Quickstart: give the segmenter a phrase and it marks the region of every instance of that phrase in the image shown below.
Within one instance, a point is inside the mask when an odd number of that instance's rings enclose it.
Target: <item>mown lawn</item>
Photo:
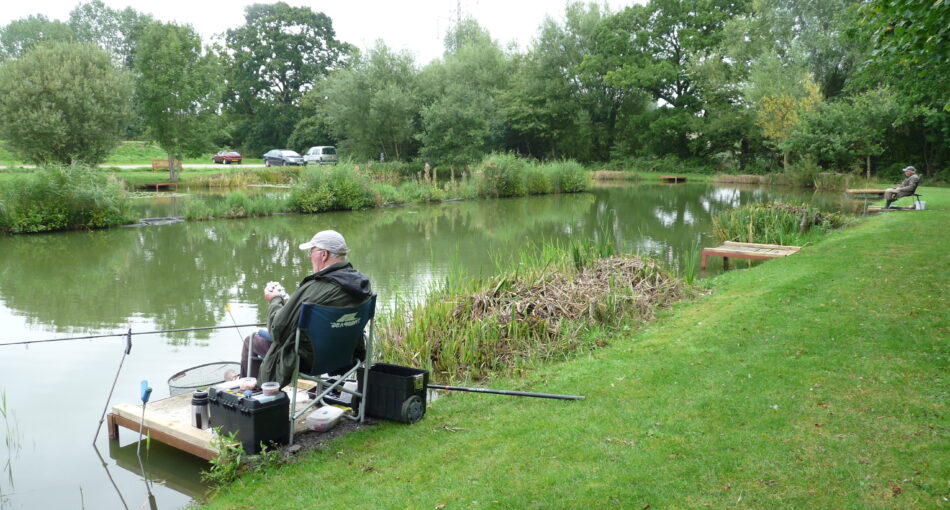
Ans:
[[[365,508],[946,508],[950,499],[950,373],[947,225],[950,218],[950,189],[922,188],[928,211],[886,213],[835,234],[789,258],[729,272],[708,282],[712,294],[678,306],[646,329],[611,338],[607,347],[569,362],[552,365],[524,380],[491,382],[494,387],[587,395],[584,401],[571,402],[458,393],[433,402],[424,420],[412,426],[389,423],[336,440],[328,450],[307,454],[297,463],[246,477],[217,494],[206,508],[304,508],[328,504]]]

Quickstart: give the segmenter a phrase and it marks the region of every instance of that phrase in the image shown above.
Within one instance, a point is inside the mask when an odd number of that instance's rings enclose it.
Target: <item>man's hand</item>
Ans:
[[[265,301],[270,302],[274,297],[281,296],[286,298],[287,294],[285,290],[282,285],[278,282],[268,282],[265,286],[264,291],[264,295]]]

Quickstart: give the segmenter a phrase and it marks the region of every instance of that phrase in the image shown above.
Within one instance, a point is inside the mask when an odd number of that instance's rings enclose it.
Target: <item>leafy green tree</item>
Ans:
[[[59,21],[51,20],[40,14],[35,16],[15,20],[0,29],[0,62],[16,58],[30,50],[34,46],[40,43],[48,41],[70,42],[76,40],[76,35],[70,26]]]
[[[292,7],[282,1],[272,4],[255,4],[245,8],[245,24],[226,33],[227,50],[229,55],[228,90],[226,100],[227,110],[237,117],[239,124],[237,132],[244,133],[244,139],[235,141],[250,151],[262,151],[268,148],[283,147],[300,117],[298,106],[303,95],[332,70],[343,67],[353,50],[351,46],[336,39],[331,19],[323,13],[315,12],[307,7]]]
[[[117,69],[107,54],[94,45],[63,42],[47,42],[36,46],[15,60],[0,66],[0,135],[24,160],[39,164],[57,163],[64,164],[84,163],[96,164],[104,160],[119,141],[121,133],[127,123],[133,86],[127,73]]]
[[[154,20],[151,15],[139,13],[130,7],[122,10],[113,9],[104,4],[101,0],[92,0],[78,5],[70,12],[68,25],[73,31],[77,40],[96,44],[101,48],[110,53],[117,62],[130,70],[134,69],[134,59],[137,40]]]
[[[684,158],[708,152],[708,139],[696,144],[697,133],[704,133],[703,121],[713,105],[720,113],[726,108],[713,102],[719,100],[735,103],[735,94],[703,96],[702,92],[713,92],[712,87],[704,87],[705,74],[697,72],[701,63],[723,58],[719,51],[726,23],[734,17],[748,12],[748,1],[720,0],[652,0],[644,6],[632,6],[616,14],[606,26],[613,42],[605,47],[609,51],[601,52],[606,82],[615,87],[628,87],[646,92],[658,106],[648,112],[649,139],[645,140],[654,153],[675,155]]]
[[[318,135],[320,125],[325,125],[334,139],[340,140],[341,150],[356,156],[372,159],[383,153],[390,159],[407,159],[415,155],[419,146],[414,136],[419,132],[419,114],[421,105],[417,72],[411,55],[407,53],[395,53],[380,41],[366,55],[356,58],[351,67],[334,72],[303,100],[315,110],[315,114],[304,119],[298,127],[302,129],[315,129]],[[293,139],[297,138],[296,130]]]
[[[899,0],[872,0],[861,4],[862,24],[867,27],[873,47],[869,59],[867,71],[874,75],[885,73],[901,91],[930,106],[942,107],[946,111],[950,111],[950,95],[946,86],[950,78],[950,4],[945,1]]]
[[[446,37],[446,50],[441,61],[435,61],[424,68],[420,78],[423,95],[423,105],[421,115],[422,128],[417,137],[422,144],[421,156],[431,163],[464,166],[479,160],[489,152],[503,148],[505,128],[503,112],[498,99],[507,82],[510,67],[508,58],[489,34],[472,19],[464,19]]]
[[[170,178],[173,182],[178,180],[178,170],[172,162],[185,156],[197,156],[213,147],[211,139],[215,133],[221,71],[219,63],[215,55],[202,49],[200,36],[191,27],[172,24],[154,23],[146,29],[137,46],[136,67],[139,75],[138,90],[142,112],[149,134],[168,154]]]

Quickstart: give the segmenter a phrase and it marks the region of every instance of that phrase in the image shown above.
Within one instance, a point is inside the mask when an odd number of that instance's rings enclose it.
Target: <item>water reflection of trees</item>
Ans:
[[[611,238],[624,250],[650,254],[671,265],[710,227],[710,215],[747,203],[772,199],[774,192],[692,185],[672,187],[645,185],[599,189],[591,193],[463,202],[305,216],[291,215],[257,219],[188,223],[158,227],[113,229],[106,231],[33,235],[0,239],[0,302],[29,323],[64,334],[125,329],[130,322],[149,321],[162,330],[230,324],[224,305],[235,303],[252,310],[254,317],[239,317],[240,322],[266,319],[261,287],[269,280],[280,280],[291,290],[307,274],[309,262],[297,246],[319,230],[333,227],[347,235],[354,265],[368,274],[385,302],[396,292],[421,292],[458,267],[474,273],[491,270],[494,260],[511,261],[529,242]],[[210,331],[174,337],[175,343],[211,337]]]
[[[398,287],[397,282],[387,281],[388,268],[397,267],[399,275],[419,275],[424,280],[434,264],[440,265],[457,253],[476,253],[488,245],[511,242],[531,231],[545,230],[546,225],[584,209],[594,198],[586,194],[563,199],[547,197],[540,200],[505,200],[487,208],[484,201],[306,216],[291,215],[260,219],[178,224],[168,226],[5,238],[0,253],[0,300],[29,323],[67,334],[125,328],[132,318],[148,319],[162,330],[229,324],[225,304],[246,303],[257,307],[257,320],[265,319],[262,297],[262,284],[276,278],[292,289],[307,273],[305,254],[295,247],[321,228],[336,228],[347,235],[355,264],[373,277],[378,289]],[[178,335],[178,339],[210,337],[211,332],[197,332],[192,335]]]

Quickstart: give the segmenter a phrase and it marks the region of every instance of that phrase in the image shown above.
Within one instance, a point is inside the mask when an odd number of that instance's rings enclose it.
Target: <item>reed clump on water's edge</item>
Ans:
[[[816,207],[803,204],[799,206],[778,202],[753,204],[720,213],[713,217],[713,232],[718,241],[733,241],[755,243],[790,245],[799,245],[809,241],[816,235],[841,227],[848,221],[848,217],[839,213],[825,212]]]
[[[437,380],[475,380],[499,374],[512,375],[543,361],[563,358],[573,352],[602,346],[602,336],[590,334],[617,327],[626,320],[652,320],[658,308],[667,306],[684,295],[687,287],[654,261],[634,256],[617,256],[602,247],[548,244],[521,254],[515,269],[487,279],[456,277],[430,293],[424,304],[398,303],[380,325],[381,358],[394,363],[427,368]]]

